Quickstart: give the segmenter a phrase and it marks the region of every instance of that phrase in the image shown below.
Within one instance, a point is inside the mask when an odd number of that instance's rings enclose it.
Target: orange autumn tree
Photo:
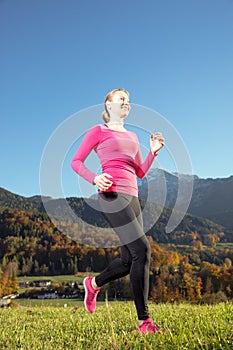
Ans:
[[[2,270],[1,268],[0,271],[0,296],[1,298],[7,295],[12,294],[18,291],[18,287],[17,270],[17,263],[13,262],[9,262],[7,266]]]

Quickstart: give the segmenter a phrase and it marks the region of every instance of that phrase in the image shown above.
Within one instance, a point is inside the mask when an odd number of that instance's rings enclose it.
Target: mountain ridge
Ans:
[[[161,188],[166,187],[167,193],[165,202],[165,206],[173,208],[177,198],[179,182],[179,178],[182,178],[182,185],[193,185],[193,190],[191,200],[187,212],[193,215],[209,219],[230,229],[233,229],[233,177],[232,175],[226,178],[215,178],[217,179],[209,178],[205,179],[201,178],[196,175],[189,175],[173,173],[158,168],[156,169],[152,169],[146,178],[138,182],[139,190],[139,197],[146,200],[148,193],[148,185],[156,194],[155,202],[159,203],[164,202],[164,193],[161,193]]]
[[[138,179],[139,197],[142,200],[146,201],[148,196],[148,185],[156,194],[153,203],[162,204],[169,208],[173,208],[176,203],[179,183],[179,179],[182,178],[182,183],[190,184],[193,185],[193,190],[191,200],[188,208],[187,213],[195,216],[208,219],[220,225],[229,229],[233,229],[233,174],[226,178],[209,178],[205,179],[201,178],[196,175],[190,175],[174,173],[158,168],[152,168],[147,176],[143,179]],[[55,200],[53,197],[36,195],[29,197],[22,196],[0,187],[0,208],[6,208],[28,210],[36,210],[40,212],[45,212],[43,203],[48,203]],[[166,197],[164,202],[164,193],[160,190],[166,188]],[[184,198],[180,200],[186,200]]]
[[[77,224],[84,228],[84,226],[88,237],[88,225],[93,225],[97,227],[105,227],[109,224],[103,222],[102,215],[99,215],[99,210],[95,211],[96,204],[92,205],[91,202],[96,200],[88,198],[87,202],[84,198],[71,197],[64,199],[52,199],[49,197],[45,197],[46,202],[44,204],[40,196],[34,196],[29,198],[14,194],[0,187],[0,213],[4,212],[4,210],[33,212],[37,215],[41,213],[47,215],[44,205],[49,211],[49,216],[57,222],[59,228],[59,222],[66,221],[68,231],[70,222],[75,225],[73,221],[73,214],[70,217],[70,213],[74,213],[77,221],[78,220]],[[185,240],[193,241],[193,232],[197,232],[199,237],[204,243],[205,239],[203,235],[208,235],[217,233],[216,240],[224,242],[233,242],[233,231],[225,227],[206,218],[195,216],[189,213],[185,214],[183,219],[179,225],[169,234],[165,233],[165,228],[171,214],[172,209],[162,206],[162,211],[160,210],[161,206],[157,203],[149,202],[145,211],[143,210],[143,215],[148,222],[155,223],[147,230],[147,234],[151,235],[156,242],[165,243],[176,241],[178,236],[182,236],[184,232],[186,236]],[[139,200],[143,209],[146,202],[142,199]],[[81,222],[85,223],[83,227]],[[182,241],[184,238],[178,238]]]

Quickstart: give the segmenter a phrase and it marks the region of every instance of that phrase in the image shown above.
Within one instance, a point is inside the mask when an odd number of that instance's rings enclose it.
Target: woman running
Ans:
[[[120,249],[120,257],[113,260],[104,271],[95,277],[90,276],[84,279],[85,297],[84,303],[87,311],[94,314],[96,307],[96,299],[101,287],[105,284],[129,274],[133,296],[138,318],[138,331],[144,333],[155,333],[160,329],[150,318],[147,304],[149,289],[150,246],[143,229],[142,214],[138,198],[137,177],[142,178],[147,174],[160,149],[164,148],[164,138],[160,132],[150,135],[150,150],[145,160],[142,160],[138,139],[134,132],[126,130],[124,126],[124,119],[128,116],[130,109],[129,93],[125,89],[119,88],[109,92],[105,99],[105,110],[102,115],[105,123],[94,126],[87,132],[71,163],[73,170],[98,188],[98,198],[101,210],[103,214],[119,238],[121,244]],[[96,152],[100,160],[103,172],[99,175],[85,167],[84,161],[92,150]]]

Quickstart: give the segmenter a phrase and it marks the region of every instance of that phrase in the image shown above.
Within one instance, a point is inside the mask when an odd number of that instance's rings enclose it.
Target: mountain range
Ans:
[[[148,195],[148,187],[155,193],[154,200],[155,202],[160,203],[164,201],[164,192],[160,190],[166,188],[166,192],[165,206],[170,208],[174,207],[177,198],[179,181],[182,176],[182,185],[191,186],[190,182],[193,186],[193,190],[191,200],[187,212],[195,216],[210,219],[216,223],[233,230],[233,176],[226,178],[218,178],[214,179],[210,178],[204,179],[194,175],[180,175],[160,169],[151,169],[147,177],[142,180],[139,180],[138,184],[139,188],[139,197],[145,200]],[[181,201],[186,199],[181,197]]]
[[[202,226],[207,227],[206,219],[210,220],[214,223],[224,227],[228,232],[227,237],[227,241],[232,241],[233,237],[231,237],[233,228],[233,175],[227,178],[215,179],[202,179],[197,176],[182,175],[182,185],[193,183],[193,190],[191,200],[187,212],[190,216],[198,217],[198,226],[203,218]],[[164,204],[167,218],[169,218],[171,210],[176,202],[180,177],[180,175],[159,169],[152,169],[146,178],[138,181],[139,191],[139,197],[142,201],[147,199],[148,191],[152,189],[155,193],[154,199],[154,203],[158,205]],[[12,193],[4,188],[0,188],[0,210],[9,209],[29,211],[45,212],[43,203],[47,201],[54,211],[61,217],[64,209],[63,199],[53,199],[50,197],[43,197],[43,201],[41,196],[37,195],[30,197],[25,197]],[[87,222],[95,217],[96,223],[99,219],[95,212],[86,206],[83,199],[71,197],[67,199],[71,206],[77,208],[79,216],[84,218]],[[164,193],[161,192],[161,188],[166,189],[166,198],[164,203]],[[184,226],[188,221],[190,224],[190,218],[186,219]],[[152,205],[151,210],[154,210]]]

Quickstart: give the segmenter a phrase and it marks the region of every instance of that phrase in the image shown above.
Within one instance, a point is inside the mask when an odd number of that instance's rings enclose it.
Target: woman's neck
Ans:
[[[107,124],[110,126],[124,126],[124,122],[122,121],[109,121]]]
[[[124,127],[124,121],[120,119],[121,120],[111,120],[105,124],[109,127],[109,128],[114,130],[121,131],[127,131]]]

